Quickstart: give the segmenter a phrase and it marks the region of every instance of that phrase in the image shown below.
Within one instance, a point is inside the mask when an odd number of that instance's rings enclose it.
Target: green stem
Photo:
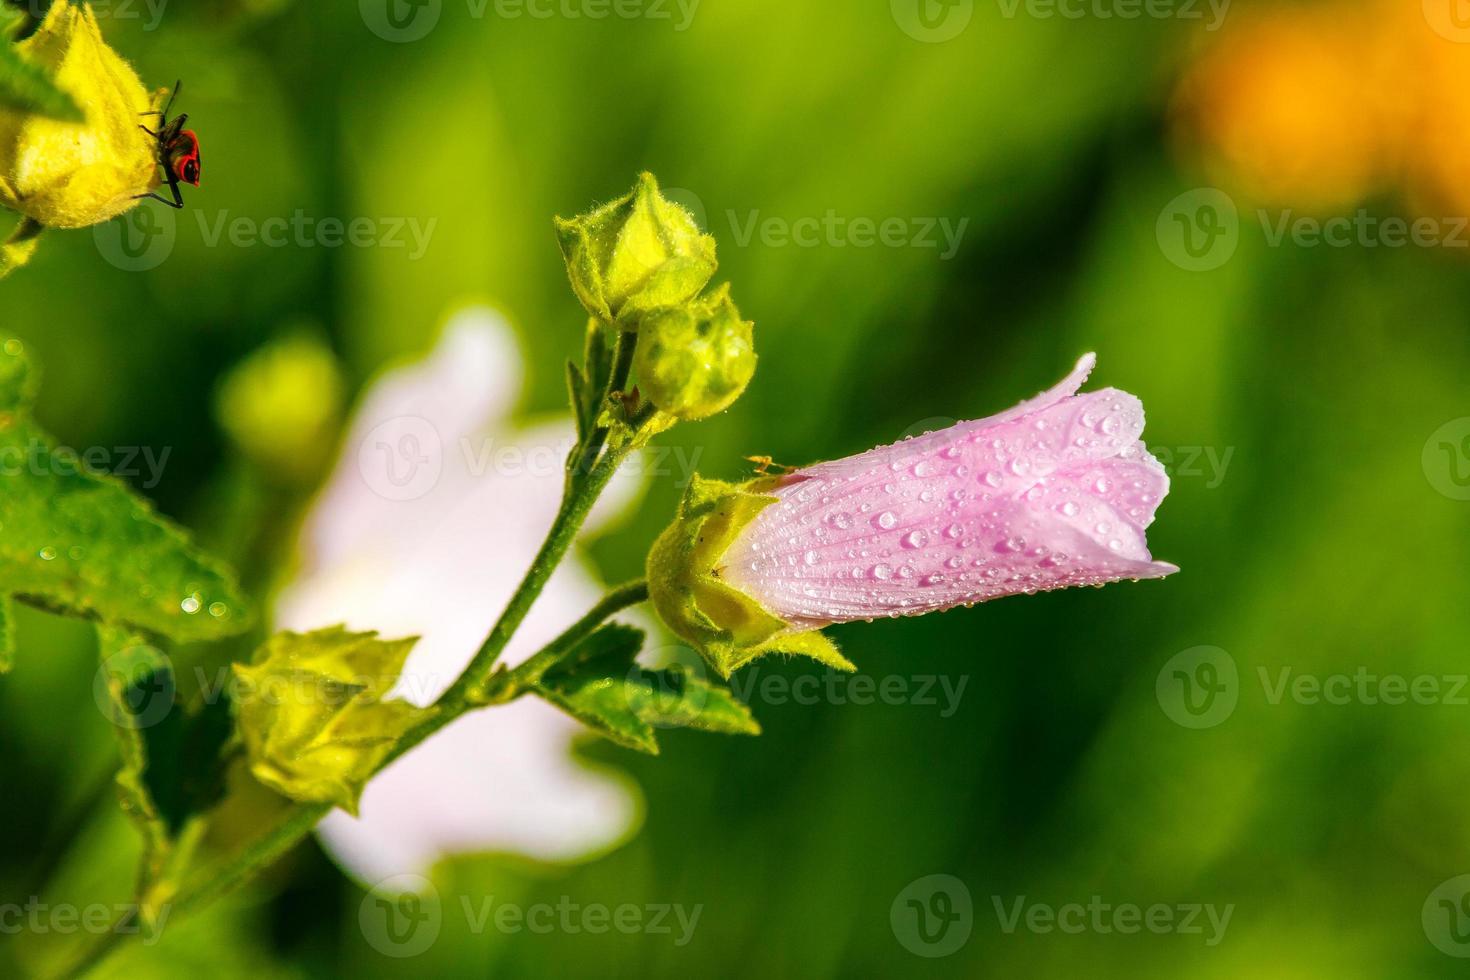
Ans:
[[[451,712],[468,702],[482,700],[482,691],[490,679],[498,658],[544,588],[548,580],[571,546],[597,499],[632,448],[631,443],[607,453],[565,499],[539,552],[506,608],[469,665],[435,707]]]
[[[301,841],[332,808],[331,804],[295,804],[285,809],[274,826],[223,864],[200,877],[198,883],[183,889],[169,902],[171,917],[176,918],[204,907],[257,875]],[[613,590],[579,620],[517,668],[496,675],[491,686],[496,704],[512,700],[525,692],[611,616],[647,599],[647,582],[637,581]],[[458,717],[483,705],[465,701],[447,705],[447,694],[425,722],[402,737],[379,769],[384,768]],[[108,956],[130,933],[122,930],[126,916],[87,947],[56,976],[68,979],[82,976]]]
[[[647,600],[649,595],[647,581],[639,580],[620,587],[609,593],[580,620],[555,640],[513,670],[496,673],[487,687],[488,704],[506,703],[522,695],[539,683],[546,673],[556,666],[572,652],[578,644],[619,611]]]
[[[640,423],[607,450],[608,428],[597,426],[583,443],[573,449],[568,466],[569,476],[562,503],[540,550],[507,605],[468,666],[430,710],[425,720],[402,736],[380,766],[379,771],[470,710],[515,699],[526,691],[609,616],[647,598],[646,582],[636,582],[616,589],[571,627],[514,671],[496,670],[497,661],[570,548],[595,503],[624,460],[648,439]],[[191,887],[187,885],[171,900],[172,915],[183,915],[208,904],[266,869],[309,833],[332,808],[330,804],[296,804],[286,809],[277,825]],[[112,928],[89,947],[58,976],[66,978],[79,977],[102,961],[127,934]],[[615,340],[614,363],[602,400],[624,388],[631,371],[634,346],[621,331]]]

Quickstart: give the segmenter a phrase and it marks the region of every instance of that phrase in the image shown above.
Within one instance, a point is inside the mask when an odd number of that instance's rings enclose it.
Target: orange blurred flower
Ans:
[[[1437,30],[1421,4],[1405,4],[1400,0],[1375,0],[1363,3],[1317,3],[1239,15],[1193,60],[1177,90],[1173,107],[1179,135],[1222,184],[1263,202],[1333,212],[1384,190],[1397,190],[1420,209],[1470,207],[1470,44]]]

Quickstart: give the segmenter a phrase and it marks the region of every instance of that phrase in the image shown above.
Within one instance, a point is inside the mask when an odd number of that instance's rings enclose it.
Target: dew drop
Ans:
[[[927,532],[921,529],[916,529],[904,536],[901,541],[902,546],[909,549],[918,549],[923,547],[929,542],[929,536]]]
[[[202,607],[201,599],[196,595],[191,595],[181,600],[180,607],[184,613],[191,615],[196,614]]]
[[[959,524],[952,524],[944,530],[944,536],[952,540],[958,540],[963,534],[963,527]]]
[[[1067,517],[1072,517],[1076,516],[1079,510],[1078,506],[1074,501],[1068,500],[1058,506],[1058,511],[1063,515]]]
[[[890,510],[880,514],[874,519],[873,523],[882,530],[890,530],[896,526],[898,519],[896,513]]]
[[[871,572],[872,578],[879,581],[886,581],[892,578],[894,573],[892,566],[884,563],[880,563],[872,567]]]

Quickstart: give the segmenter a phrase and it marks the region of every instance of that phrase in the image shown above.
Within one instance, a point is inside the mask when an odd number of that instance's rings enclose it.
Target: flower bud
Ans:
[[[669,630],[693,645],[719,674],[727,678],[736,669],[766,654],[805,655],[838,670],[854,670],[832,642],[818,632],[796,629],[723,580],[720,567],[726,550],[763,509],[777,500],[761,492],[768,480],[742,486],[694,477],[674,522],[658,539],[650,552],[647,571],[651,601]]]
[[[637,330],[639,318],[650,310],[684,304],[702,292],[717,268],[715,239],[701,232],[690,212],[663,197],[653,176],[645,172],[631,193],[576,219],[557,219],[556,228],[574,292],[590,314],[628,330]]]
[[[655,311],[646,318],[640,328],[635,361],[640,392],[659,409],[682,420],[699,420],[725,410],[743,393],[754,374],[757,359],[753,345],[753,323],[743,320],[730,298],[728,286],[723,286],[711,296],[692,304]]]
[[[270,638],[252,666],[233,665],[238,685],[235,700],[237,727],[245,744],[252,774],[264,784],[298,802],[331,802],[354,814],[362,789],[390,752],[399,737],[425,716],[425,711],[405,701],[382,700],[395,685],[416,638],[384,642],[374,633],[355,634],[338,627],[306,634],[283,632]]]
[[[287,484],[307,482],[322,470],[333,447],[345,394],[345,384],[332,350],[311,335],[302,333],[275,341],[248,356],[227,374],[216,395],[216,414],[222,427],[247,458],[278,482]]]
[[[134,207],[138,195],[146,194],[159,183],[156,142],[139,127],[154,102],[133,69],[105,44],[91,7],[56,1],[35,34],[15,45],[16,53],[45,73],[85,111],[85,122],[71,122],[8,110],[0,110],[0,204],[49,227],[76,228],[101,223]]]

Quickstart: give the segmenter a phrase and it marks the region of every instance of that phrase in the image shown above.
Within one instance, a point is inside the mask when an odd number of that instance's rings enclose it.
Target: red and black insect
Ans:
[[[180,190],[181,182],[199,187],[202,170],[199,141],[195,132],[184,128],[189,116],[183,113],[171,120],[167,117],[182,87],[179,81],[163,111],[154,110],[141,115],[159,117],[159,129],[155,131],[140,125],[141,129],[157,140],[157,160],[163,171],[173,198],[172,202],[156,193],[138,195],[138,199],[151,198],[177,209],[183,209],[183,199]]]

